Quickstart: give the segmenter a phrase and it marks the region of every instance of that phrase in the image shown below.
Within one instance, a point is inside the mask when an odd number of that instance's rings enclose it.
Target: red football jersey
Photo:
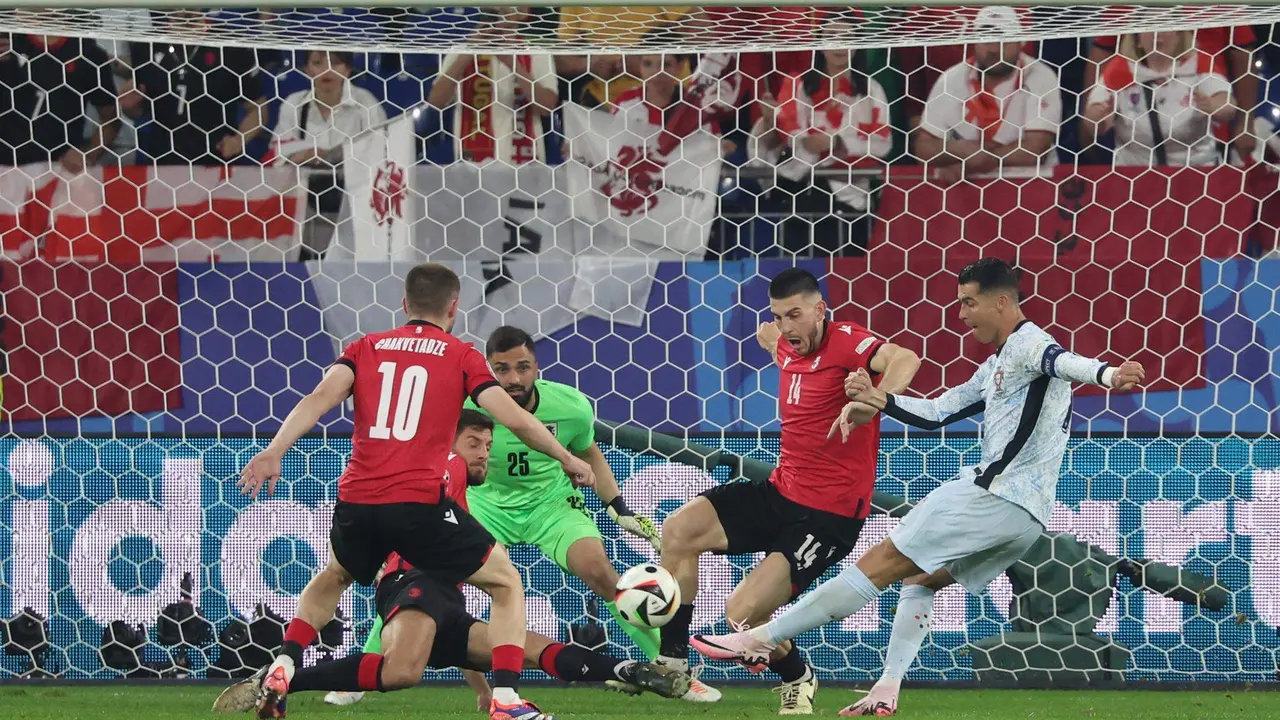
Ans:
[[[353,388],[355,411],[352,455],[339,481],[338,500],[360,504],[438,503],[445,492],[446,464],[450,455],[463,402],[468,395],[474,399],[481,391],[497,384],[482,353],[431,323],[415,321],[391,331],[367,335],[348,346],[337,362],[348,365],[356,374]]]
[[[828,321],[820,347],[808,355],[798,355],[786,340],[780,342],[777,357],[780,374],[781,457],[771,479],[783,496],[801,505],[848,517],[863,518],[869,516],[879,447],[880,421],[878,416],[871,422],[852,431],[847,442],[842,442],[839,432],[829,439],[826,435],[846,403],[844,381],[850,372],[869,367],[870,360],[884,342],[856,323]]]

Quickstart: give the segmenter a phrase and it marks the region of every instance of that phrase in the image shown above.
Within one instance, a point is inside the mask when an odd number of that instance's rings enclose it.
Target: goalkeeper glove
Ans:
[[[618,496],[607,505],[606,509],[608,514],[621,529],[633,535],[641,538],[649,542],[657,553],[661,554],[661,540],[660,535],[655,525],[649,518],[635,515],[626,505],[621,496]]]

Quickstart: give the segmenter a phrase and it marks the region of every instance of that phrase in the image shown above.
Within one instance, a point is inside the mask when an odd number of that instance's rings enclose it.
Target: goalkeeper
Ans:
[[[602,599],[621,627],[651,661],[659,654],[658,630],[637,627],[619,617],[614,602],[618,573],[606,555],[601,533],[585,506],[584,498],[555,461],[523,444],[506,427],[496,427],[487,481],[468,490],[469,512],[503,545],[533,544],[566,572],[580,578]],[[611,517],[625,531],[642,538],[660,552],[660,535],[650,519],[634,515],[625,505],[609,464],[594,440],[594,414],[590,402],[580,391],[563,384],[540,379],[532,336],[516,327],[504,326],[493,331],[486,344],[486,356],[499,382],[515,401],[539,419],[567,449],[588,461],[597,475],[596,492]],[[372,629],[365,653],[380,651],[380,622]],[[349,704],[351,699],[335,694],[325,700],[332,704]],[[469,399],[464,408],[478,409]]]

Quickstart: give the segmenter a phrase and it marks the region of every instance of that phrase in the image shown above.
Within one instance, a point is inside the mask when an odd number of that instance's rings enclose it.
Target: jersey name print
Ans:
[[[869,514],[879,443],[879,419],[857,428],[844,443],[838,435],[828,439],[828,431],[847,401],[843,387],[847,373],[866,367],[884,342],[859,325],[847,322],[827,322],[819,348],[807,356],[798,355],[785,340],[779,344],[776,362],[780,368],[779,411],[782,426],[781,453],[778,468],[773,472],[772,481],[784,497],[802,505],[849,517],[862,518]]]

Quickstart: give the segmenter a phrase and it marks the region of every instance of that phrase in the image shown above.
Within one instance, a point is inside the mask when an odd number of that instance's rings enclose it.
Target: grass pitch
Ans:
[[[1214,691],[1163,692],[1159,691],[1066,691],[938,690],[905,690],[898,715],[909,720],[948,719],[999,720],[1071,720],[1113,718],[1128,720],[1274,720],[1280,717],[1280,692]],[[174,720],[185,719],[214,720],[229,716],[212,714],[208,709],[220,689],[212,686],[29,686],[0,686],[0,718],[7,720]],[[621,720],[683,718],[703,720],[776,719],[777,697],[765,687],[727,685],[723,702],[712,705],[697,705],[651,697],[626,697],[598,689],[530,686],[525,693],[546,711],[563,718],[593,718]],[[476,711],[474,696],[466,687],[432,686],[369,697],[355,707],[334,708],[323,705],[320,693],[304,693],[289,698],[289,718],[327,720],[425,720],[451,718],[478,720],[484,716]],[[844,687],[819,688],[815,717],[831,718],[858,695]]]

